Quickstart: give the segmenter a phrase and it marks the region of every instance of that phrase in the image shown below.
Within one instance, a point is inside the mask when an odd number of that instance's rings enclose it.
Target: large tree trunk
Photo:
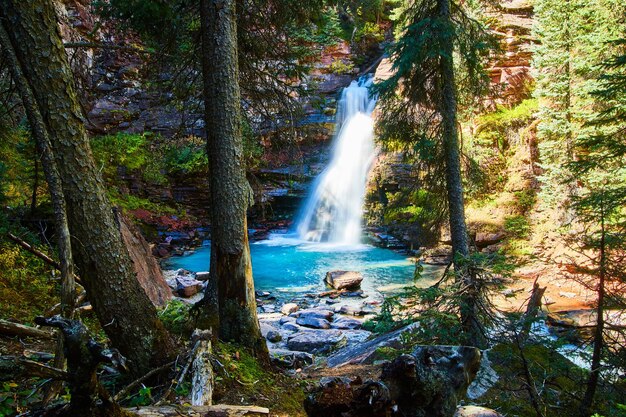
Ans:
[[[5,0],[0,3],[2,22],[9,35],[21,69],[36,101],[37,107],[43,118],[62,183],[67,209],[69,227],[72,238],[72,249],[85,289],[103,328],[115,346],[130,360],[129,364],[134,373],[143,373],[156,363],[164,363],[173,353],[173,344],[167,332],[157,317],[156,310],[138,283],[127,251],[123,244],[119,230],[100,175],[94,163],[74,86],[72,75],[61,39],[54,7],[50,0]]]
[[[41,154],[41,159],[53,206],[61,275],[61,311],[64,317],[72,319],[74,314],[75,292],[74,268],[71,247],[71,241],[64,197],[60,175],[55,162],[53,150],[43,118],[37,107],[36,101],[21,70],[18,60],[10,43],[10,38],[3,25],[0,25],[0,43],[3,58],[8,62],[12,77],[21,97],[33,137],[36,142],[37,153],[35,159],[36,169],[35,178],[38,178],[38,166],[39,154]],[[63,369],[65,365],[65,359],[62,335],[59,331],[53,366]],[[45,404],[54,397],[62,388],[62,382],[56,381],[48,387],[44,400]],[[31,214],[36,208],[37,180],[33,189],[33,199],[31,209]]]
[[[464,260],[458,262],[460,258],[465,258],[469,253],[468,235],[465,219],[463,189],[461,174],[460,154],[457,121],[457,107],[456,88],[453,59],[454,47],[453,30],[444,30],[442,37],[443,49],[440,58],[442,80],[440,110],[442,118],[444,156],[446,165],[446,183],[449,213],[449,221],[455,269],[457,279],[463,287],[468,288],[468,297],[464,297],[460,307],[461,323],[469,343],[477,346],[481,344],[482,334],[478,320],[476,296],[472,290],[475,286],[472,281],[475,279]],[[451,24],[450,7],[450,0],[438,0],[439,14],[443,21]]]
[[[211,243],[210,282],[207,292],[208,303],[215,300],[216,289],[219,314],[219,336],[224,340],[232,340],[249,346],[262,358],[267,359],[267,348],[261,335],[257,315],[247,228],[246,212],[252,198],[252,192],[245,176],[241,127],[240,92],[238,82],[237,45],[235,0],[201,0],[202,50],[205,114],[210,173],[211,213],[212,237]]]

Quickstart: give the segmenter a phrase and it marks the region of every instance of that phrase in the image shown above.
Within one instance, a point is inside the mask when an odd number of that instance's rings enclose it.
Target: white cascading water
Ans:
[[[341,245],[356,245],[360,243],[361,237],[362,209],[367,177],[375,153],[374,138],[374,124],[371,115],[377,100],[369,95],[368,87],[374,82],[372,77],[363,77],[358,81],[354,81],[344,89],[338,106],[337,123],[338,132],[334,141],[330,165],[318,176],[313,185],[313,191],[308,197],[297,222],[296,230],[301,239],[314,242],[325,242]]]

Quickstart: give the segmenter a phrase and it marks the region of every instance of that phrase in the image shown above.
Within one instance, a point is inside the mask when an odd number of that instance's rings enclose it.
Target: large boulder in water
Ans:
[[[331,271],[326,274],[325,281],[328,285],[338,290],[349,289],[356,289],[360,288],[360,285],[363,280],[363,277],[361,273],[354,271]]]

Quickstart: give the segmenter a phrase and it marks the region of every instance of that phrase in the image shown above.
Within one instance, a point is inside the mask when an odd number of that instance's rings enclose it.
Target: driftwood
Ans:
[[[211,361],[212,352],[211,343],[211,339],[212,335],[210,331],[205,331],[196,329],[192,336],[192,341],[196,340],[197,346],[191,367],[192,373],[191,404],[194,406],[208,406],[212,405],[212,401],[214,377]]]
[[[25,337],[31,337],[49,339],[53,338],[54,334],[48,331],[43,330],[21,324],[15,323],[0,319],[0,334],[3,335]]]
[[[122,409],[112,400],[107,392],[98,382],[96,372],[99,364],[104,362],[113,364],[118,367],[124,367],[124,358],[114,349],[106,349],[91,338],[86,327],[79,321],[66,319],[60,316],[55,316],[51,318],[37,317],[34,321],[40,325],[58,328],[63,334],[67,360],[68,375],[67,379],[71,396],[70,406],[63,410],[59,415],[74,416],[111,416],[124,415]]]
[[[149,417],[240,417],[247,417],[264,416],[269,415],[269,409],[262,407],[248,406],[215,405],[212,406],[176,407],[171,406],[151,407],[131,408],[125,410],[138,416]]]

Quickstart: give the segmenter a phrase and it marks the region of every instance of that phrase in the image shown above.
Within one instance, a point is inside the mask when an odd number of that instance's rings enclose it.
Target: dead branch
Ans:
[[[59,262],[55,260],[48,255],[38,250],[28,243],[16,236],[11,233],[7,233],[6,236],[11,240],[27,251],[39,258],[51,266],[58,270],[61,270],[61,266]],[[80,278],[74,274],[74,278],[77,283],[81,283]]]
[[[53,333],[17,323],[10,322],[2,319],[0,319],[0,334],[4,335],[24,337],[34,337],[39,338],[50,339],[54,337]]]

